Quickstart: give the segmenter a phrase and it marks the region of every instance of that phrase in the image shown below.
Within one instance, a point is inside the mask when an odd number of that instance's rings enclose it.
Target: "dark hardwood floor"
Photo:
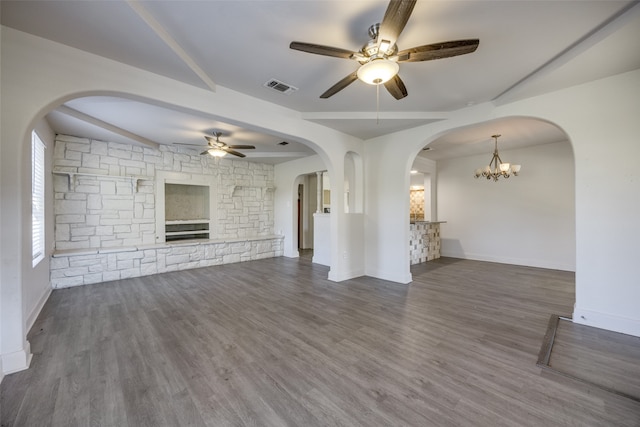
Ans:
[[[640,403],[578,381],[543,372],[535,363],[551,314],[570,315],[574,301],[574,274],[566,272],[444,258],[411,267],[414,279],[408,286],[365,277],[338,283],[326,281],[328,269],[305,260],[285,257],[157,275],[54,291],[29,335],[34,355],[31,369],[7,376],[1,386],[1,426],[366,426],[640,426]]]

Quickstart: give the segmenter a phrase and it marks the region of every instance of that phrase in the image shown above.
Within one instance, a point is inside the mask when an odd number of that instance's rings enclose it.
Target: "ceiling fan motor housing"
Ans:
[[[396,43],[388,47],[386,51],[382,52],[379,52],[378,34],[380,23],[369,26],[368,33],[371,39],[361,48],[361,53],[368,58],[373,58],[377,57],[384,58],[395,55],[398,50]],[[359,61],[362,63],[364,61]]]

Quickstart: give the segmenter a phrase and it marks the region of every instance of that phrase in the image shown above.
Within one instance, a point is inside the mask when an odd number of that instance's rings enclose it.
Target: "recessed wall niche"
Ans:
[[[165,240],[170,241],[201,238],[206,239],[210,239],[209,226],[210,217],[209,212],[209,186],[182,184],[175,184],[165,183]]]
[[[207,177],[199,177],[191,176],[181,180],[173,174],[171,178],[160,176],[158,182],[158,210],[157,227],[158,233],[157,240],[161,242],[169,242],[182,240],[203,239],[209,239],[213,237],[212,221],[213,203],[214,199],[213,188]]]

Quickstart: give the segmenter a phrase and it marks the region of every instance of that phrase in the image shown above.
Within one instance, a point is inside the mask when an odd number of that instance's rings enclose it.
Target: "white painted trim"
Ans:
[[[575,266],[559,263],[553,263],[532,259],[513,258],[505,257],[498,257],[488,256],[484,254],[466,253],[460,253],[453,251],[448,251],[443,248],[441,250],[441,256],[462,259],[498,263],[531,267],[566,271],[575,272]]]
[[[49,285],[44,291],[37,303],[29,314],[27,318],[26,325],[26,331],[30,331],[37,318],[45,304],[52,292],[52,286],[50,282]]]
[[[375,278],[395,282],[402,284],[408,284],[413,281],[411,272],[408,272],[405,274],[399,273],[396,271],[384,271],[376,269],[368,269],[364,275]]]
[[[640,337],[640,322],[636,319],[632,319],[586,309],[582,309],[575,305],[573,316],[573,322],[576,323],[612,331],[630,335]]]
[[[30,345],[28,341],[27,341],[24,348],[15,352],[2,354],[1,357],[2,361],[1,362],[3,370],[2,372],[3,376],[24,370],[28,369],[32,358],[32,355],[30,351]]]
[[[339,282],[359,277],[365,276],[364,270],[358,269],[355,270],[351,270],[344,272],[333,273],[332,269],[328,272],[328,280]]]
[[[55,110],[61,113],[75,118],[79,120],[96,126],[119,135],[133,140],[145,146],[158,149],[160,145],[156,142],[143,137],[134,133],[128,131],[96,118],[66,106],[67,105],[61,105]]]

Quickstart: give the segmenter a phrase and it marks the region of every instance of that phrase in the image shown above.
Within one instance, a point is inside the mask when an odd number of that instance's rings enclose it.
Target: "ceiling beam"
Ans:
[[[133,140],[145,146],[158,149],[159,144],[141,136],[125,130],[116,126],[71,108],[64,105],[59,106],[55,111],[96,126],[129,139]]]
[[[438,112],[382,112],[376,113],[375,111],[369,112],[337,111],[335,112],[301,112],[301,118],[307,120],[347,120],[370,119],[376,120],[377,118],[391,120],[440,120],[447,119],[452,113]]]
[[[298,158],[310,156],[316,153],[302,152],[243,152],[247,158]]]
[[[211,78],[196,62],[176,41],[168,32],[142,5],[139,1],[133,0],[127,0],[127,3],[136,13],[163,41],[214,93],[216,90],[216,86],[214,82]]]
[[[640,14],[640,0],[634,0],[608,19],[551,59],[506,89],[491,101],[499,105],[508,102],[513,94],[525,85],[546,75],[564,65],[620,29]]]

